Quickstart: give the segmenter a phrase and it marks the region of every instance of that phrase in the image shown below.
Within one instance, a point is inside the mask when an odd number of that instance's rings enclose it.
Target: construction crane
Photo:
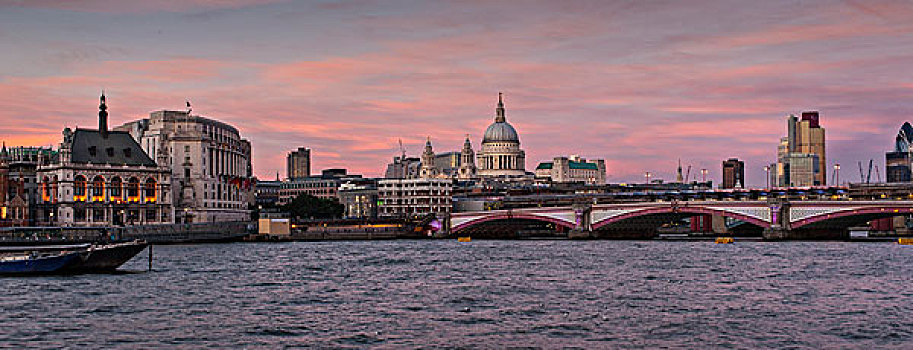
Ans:
[[[860,176],[860,183],[864,183],[865,182],[865,178],[861,161],[858,161],[858,164]]]
[[[873,166],[873,159],[870,159],[869,165],[868,168],[868,172],[866,176],[866,180],[865,183],[868,184],[870,183]]]

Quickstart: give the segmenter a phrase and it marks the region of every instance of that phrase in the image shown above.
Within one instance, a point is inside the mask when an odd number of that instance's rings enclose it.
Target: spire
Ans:
[[[431,140],[429,135],[427,138],[427,139],[425,147],[425,154],[433,154],[433,150]]]
[[[495,122],[501,123],[506,122],[505,109],[504,107],[502,94],[503,93],[499,92],[499,98],[498,105],[496,109],[496,115]]]
[[[100,133],[101,133],[102,137],[107,138],[108,134],[107,120],[108,116],[106,102],[106,98],[103,89],[100,97],[99,114],[98,112],[99,120],[99,124],[98,128]]]

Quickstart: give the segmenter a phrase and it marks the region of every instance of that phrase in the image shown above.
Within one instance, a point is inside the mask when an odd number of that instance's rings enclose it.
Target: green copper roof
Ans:
[[[569,168],[572,169],[581,169],[598,170],[596,163],[578,162],[571,161],[570,163],[569,161]]]
[[[578,162],[571,161],[568,168],[578,170],[578,169],[587,170],[598,170],[596,163]],[[542,162],[537,166],[536,170],[543,169],[553,169],[553,162]]]

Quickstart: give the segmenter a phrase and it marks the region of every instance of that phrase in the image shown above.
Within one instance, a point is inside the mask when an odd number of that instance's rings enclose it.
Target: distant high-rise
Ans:
[[[308,148],[298,148],[297,150],[289,153],[287,157],[287,178],[291,179],[306,178],[311,176],[311,150]]]
[[[782,138],[778,148],[778,163],[775,171],[777,180],[775,185],[782,187],[799,186],[826,186],[826,174],[825,129],[820,126],[820,119],[818,111],[811,111],[801,113],[801,119],[793,115],[788,116],[787,131],[787,137]]]
[[[744,162],[736,158],[730,158],[722,163],[723,180],[720,188],[728,189],[735,188],[745,188],[744,169]]]
[[[886,182],[913,182],[913,151],[913,127],[908,121],[901,126],[895,139],[895,148],[893,152],[886,152]]]

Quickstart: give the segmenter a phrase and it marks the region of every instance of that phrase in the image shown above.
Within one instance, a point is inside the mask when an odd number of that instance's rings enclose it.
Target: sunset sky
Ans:
[[[342,166],[366,176],[378,176],[398,150],[397,139],[402,139],[410,155],[418,155],[426,137],[431,136],[436,152],[460,150],[465,134],[469,134],[477,151],[483,129],[492,122],[498,91],[504,92],[508,119],[519,132],[529,171],[540,161],[571,154],[606,159],[609,183],[643,181],[645,170],[672,181],[678,158],[697,169],[706,168],[718,183],[722,159],[730,157],[745,159],[748,185],[764,186],[763,165],[775,161],[777,141],[785,132],[785,115],[818,109],[827,133],[828,162],[844,164],[841,179],[858,181],[857,162],[874,158],[881,167],[899,126],[913,116],[913,2],[891,1],[378,1],[146,0],[0,1],[0,139],[8,145],[58,145],[63,127],[96,127],[98,94],[106,90],[112,126],[147,116],[151,110],[184,109],[184,100],[192,101],[194,112],[235,125],[253,145],[255,174],[268,180],[285,171],[285,154],[297,147],[312,147],[313,170]]]

